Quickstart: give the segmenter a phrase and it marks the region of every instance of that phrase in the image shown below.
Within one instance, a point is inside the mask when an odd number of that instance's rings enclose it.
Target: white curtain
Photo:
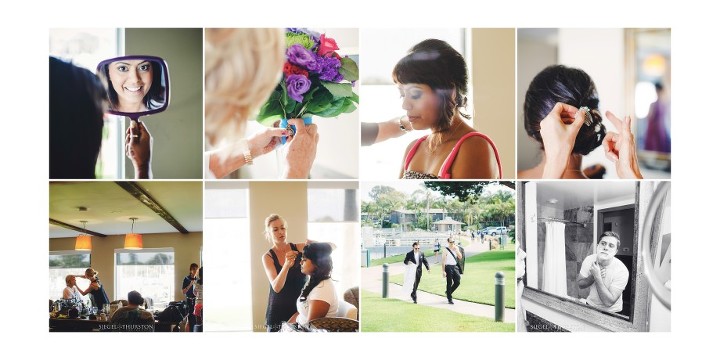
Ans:
[[[544,256],[543,275],[543,291],[564,297],[567,296],[566,262],[565,257],[565,236],[564,232],[565,224],[553,221],[551,222],[546,222],[546,236]]]

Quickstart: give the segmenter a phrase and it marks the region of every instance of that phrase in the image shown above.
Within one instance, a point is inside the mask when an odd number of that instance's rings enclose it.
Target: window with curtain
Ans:
[[[360,71],[362,86],[362,108],[360,121],[370,123],[381,122],[405,115],[398,89],[392,78],[392,71],[396,63],[405,56],[410,48],[421,41],[432,38],[446,41],[464,57],[470,71],[471,57],[465,40],[469,37],[466,29],[460,28],[410,29],[379,29],[362,29],[361,33],[363,56]],[[360,165],[361,176],[377,179],[396,179],[400,173],[402,157],[408,144],[414,140],[430,133],[426,131],[413,131],[408,134],[384,142],[361,148]],[[468,99],[472,99],[472,81],[469,77]],[[468,101],[467,113],[472,114],[472,101]]]
[[[333,242],[337,246],[332,255],[333,263],[332,278],[337,281],[336,287],[340,297],[350,287],[359,286],[360,253],[359,198],[357,187],[357,182],[336,183],[322,182],[322,183],[308,183],[308,198],[313,200],[308,202],[308,239]]]
[[[63,292],[66,286],[65,277],[68,275],[82,275],[91,263],[91,256],[90,252],[72,251],[55,251],[49,253],[49,299],[56,300],[62,298]],[[84,290],[89,286],[89,280],[82,278],[76,278],[77,287]],[[83,298],[88,299],[87,295]]]
[[[155,309],[166,307],[170,301],[174,301],[175,279],[175,257],[173,248],[158,248],[154,249],[130,250],[115,249],[115,299],[127,299],[127,294],[134,290],[140,292],[144,298],[152,298]]]
[[[249,245],[250,241],[248,213],[248,193],[247,184],[242,184],[245,188],[239,188],[237,183],[207,183],[204,195],[205,206],[204,237],[211,240],[204,244],[204,260],[212,264],[211,274],[208,278],[206,295],[213,303],[204,310],[204,322],[212,325],[212,331],[252,331],[251,275],[247,266],[250,261]],[[221,289],[222,296],[212,296],[212,289]],[[236,188],[218,188],[228,184]]]
[[[49,33],[50,47],[49,55],[72,63],[77,66],[83,67],[95,73],[97,65],[103,60],[119,56],[124,53],[123,29],[111,28],[94,29],[87,28],[83,29],[50,29]],[[101,148],[96,165],[95,175],[97,179],[106,178],[116,179],[124,177],[123,163],[124,159],[123,147],[124,143],[123,117],[105,114]]]

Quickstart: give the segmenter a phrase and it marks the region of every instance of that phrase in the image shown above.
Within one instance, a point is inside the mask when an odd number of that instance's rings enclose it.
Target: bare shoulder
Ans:
[[[494,179],[500,177],[498,165],[498,160],[495,155],[495,150],[491,142],[480,136],[473,136],[466,139],[461,145],[451,168],[452,177],[455,179]]]

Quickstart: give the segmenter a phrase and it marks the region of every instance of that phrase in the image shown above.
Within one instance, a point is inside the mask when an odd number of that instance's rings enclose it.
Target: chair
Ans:
[[[350,288],[345,291],[344,296],[344,300],[354,306],[356,311],[355,319],[359,321],[359,287],[355,286]],[[348,317],[350,316],[345,316]]]
[[[358,312],[356,307],[352,304],[344,300],[340,300],[338,306],[337,317],[352,319],[357,320],[358,318]]]
[[[323,330],[329,332],[358,332],[359,328],[359,322],[356,320],[340,317],[324,317],[309,321],[309,328],[312,330]]]

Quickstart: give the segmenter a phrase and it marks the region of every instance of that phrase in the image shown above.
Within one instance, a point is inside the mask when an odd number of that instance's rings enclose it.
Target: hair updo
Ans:
[[[395,66],[392,73],[393,78],[396,83],[405,84],[411,83],[424,84],[430,87],[440,100],[438,126],[439,131],[447,130],[450,126],[451,122],[456,110],[463,117],[469,120],[470,116],[459,111],[460,107],[465,107],[467,103],[467,94],[468,72],[465,60],[461,54],[444,41],[436,39],[427,39],[417,44],[410,49],[407,55],[400,60]],[[453,98],[453,89],[455,93]]]
[[[601,145],[606,133],[606,129],[602,122],[602,118],[598,110],[599,101],[595,85],[589,75],[582,70],[561,65],[554,65],[546,68],[536,75],[530,84],[525,96],[524,109],[524,123],[527,134],[532,137],[543,145],[543,140],[540,133],[540,123],[550,112],[558,101],[578,108],[585,106],[589,108],[592,121],[590,125],[584,124],[578,133],[572,153],[586,155],[591,151]]]

